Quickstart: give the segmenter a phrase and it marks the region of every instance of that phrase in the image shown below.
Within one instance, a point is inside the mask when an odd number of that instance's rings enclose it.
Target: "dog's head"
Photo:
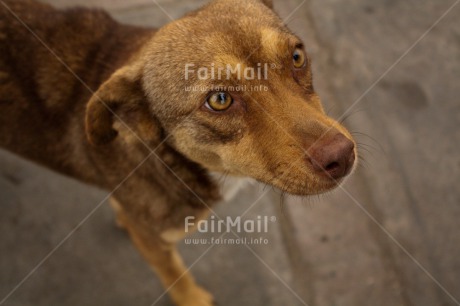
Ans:
[[[325,115],[319,98],[313,89],[310,60],[300,39],[288,30],[281,19],[273,12],[271,1],[253,0],[216,0],[203,8],[161,28],[141,52],[140,59],[116,72],[96,94],[105,101],[122,101],[130,111],[139,108],[140,112],[148,113],[141,122],[148,122],[150,118],[160,125],[167,138],[166,142],[180,153],[209,170],[240,176],[249,176],[293,194],[305,195],[321,193],[335,187],[352,169],[355,163],[356,147],[349,132],[337,122]],[[89,103],[87,126],[90,140],[97,143],[111,141],[116,135],[112,127],[111,113],[99,105],[101,101],[94,99]]]

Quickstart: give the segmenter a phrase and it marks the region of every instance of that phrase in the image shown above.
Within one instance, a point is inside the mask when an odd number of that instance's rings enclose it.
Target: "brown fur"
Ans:
[[[320,101],[313,89],[309,61],[305,69],[291,70],[291,53],[302,42],[287,29],[273,11],[271,1],[249,0],[218,0],[158,30],[121,25],[100,10],[74,9],[59,11],[33,0],[3,0],[0,6],[0,146],[65,174],[109,190],[115,190],[113,200],[118,203],[118,220],[128,231],[137,247],[156,271],[178,305],[212,305],[212,297],[196,284],[186,270],[173,246],[183,229],[185,216],[206,217],[210,205],[220,199],[218,187],[208,173],[214,171],[239,176],[249,176],[294,194],[305,195],[323,192],[337,186],[337,181],[317,174],[306,161],[306,152],[314,143],[339,131],[351,139],[350,133],[324,114]],[[267,80],[222,80],[218,82],[200,80],[195,76],[184,79],[184,65],[189,62],[201,67],[224,65],[230,61],[239,62],[248,67],[254,67],[259,63],[274,63]],[[204,107],[207,92],[184,90],[185,86],[196,85],[228,87],[238,84],[251,86],[265,85],[271,89],[267,92],[231,92],[235,101],[228,111],[217,114]]]

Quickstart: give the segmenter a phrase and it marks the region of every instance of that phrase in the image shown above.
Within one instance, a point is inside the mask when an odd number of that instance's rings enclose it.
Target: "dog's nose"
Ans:
[[[347,175],[351,170],[355,160],[354,143],[342,134],[338,133],[333,136],[320,140],[309,148],[309,158],[313,166],[313,169],[318,172],[326,175],[335,179],[339,179]]]

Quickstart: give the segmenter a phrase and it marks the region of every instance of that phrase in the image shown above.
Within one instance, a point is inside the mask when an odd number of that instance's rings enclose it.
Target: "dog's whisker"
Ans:
[[[372,155],[373,157],[373,153],[371,149],[372,149],[374,148],[369,148],[365,146],[364,146],[361,144],[357,144],[358,150],[358,151],[362,153],[363,151],[368,153]]]
[[[342,117],[339,121],[340,124],[342,124],[350,118],[355,115],[361,112],[367,111],[367,109],[362,107],[361,108],[357,108],[348,113],[343,116]]]
[[[336,108],[336,105],[330,105],[326,110],[325,112],[329,117],[331,113],[334,108]]]
[[[362,154],[358,156],[359,164],[358,162],[358,167],[360,167],[366,170],[371,168],[371,164],[366,160],[365,156],[363,156]]]
[[[373,137],[365,133],[364,133],[357,131],[351,131],[350,134],[355,136],[356,137],[365,137],[369,139],[376,144],[380,151],[381,152],[385,155],[386,155],[385,151],[383,147],[380,143],[379,141],[378,141]]]

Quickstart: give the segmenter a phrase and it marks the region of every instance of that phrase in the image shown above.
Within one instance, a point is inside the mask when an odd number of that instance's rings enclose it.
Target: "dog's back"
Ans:
[[[0,6],[0,123],[0,146],[53,168],[61,172],[77,176],[88,175],[78,173],[82,163],[89,162],[87,156],[87,147],[80,146],[87,143],[84,128],[84,115],[86,103],[104,80],[128,59],[151,34],[152,30],[122,25],[116,22],[103,11],[78,8],[64,11],[58,11],[48,5],[30,0],[5,0]]]

